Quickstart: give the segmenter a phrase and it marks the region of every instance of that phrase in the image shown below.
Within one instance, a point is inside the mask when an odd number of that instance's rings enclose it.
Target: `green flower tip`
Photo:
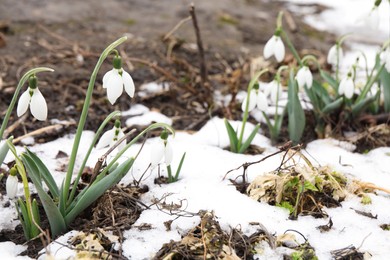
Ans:
[[[120,128],[121,127],[121,123],[119,119],[116,119],[115,122],[114,126],[116,127],[114,128]]]
[[[259,83],[258,82],[254,84],[253,88],[254,90],[258,90],[259,88]]]
[[[30,76],[28,82],[29,80],[29,87],[32,89],[36,89],[38,80],[37,81],[37,77],[35,75],[31,75],[33,76]]]
[[[280,27],[279,27],[275,30],[274,34],[275,36],[280,37],[280,36],[282,32],[282,28]]]
[[[169,134],[167,130],[164,129],[161,133],[160,136],[161,139],[166,140],[167,140]]]
[[[9,172],[10,175],[12,176],[16,176],[17,175],[17,171],[16,167],[12,167]]]
[[[116,55],[113,60],[113,67],[118,70],[120,70],[122,67],[122,60],[120,56],[118,55]]]
[[[374,5],[376,6],[374,7],[377,7],[381,4],[382,0],[376,0]]]

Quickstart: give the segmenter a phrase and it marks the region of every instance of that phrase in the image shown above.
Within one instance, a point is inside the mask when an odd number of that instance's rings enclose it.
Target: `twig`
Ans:
[[[180,28],[183,24],[192,19],[190,15],[189,17],[187,17],[178,22],[171,31],[170,31],[163,37],[163,41],[165,41],[169,38],[170,38],[172,34]]]
[[[204,50],[199,28],[195,12],[195,7],[193,3],[190,6],[190,8],[189,12],[191,16],[196,36],[198,50],[200,61],[200,70],[201,82],[202,88],[208,87],[206,85],[207,81],[207,69],[206,65],[205,60]],[[206,89],[210,90],[209,88]]]
[[[23,122],[24,122],[28,115],[28,113],[26,113],[15,122],[6,129],[3,136],[5,138],[10,134],[8,133],[12,133],[14,130],[15,129]]]

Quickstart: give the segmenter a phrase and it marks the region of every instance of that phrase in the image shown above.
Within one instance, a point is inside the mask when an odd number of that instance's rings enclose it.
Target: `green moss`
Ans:
[[[136,20],[130,18],[125,20],[124,19],[124,23],[130,26],[134,25],[135,23],[136,25]]]

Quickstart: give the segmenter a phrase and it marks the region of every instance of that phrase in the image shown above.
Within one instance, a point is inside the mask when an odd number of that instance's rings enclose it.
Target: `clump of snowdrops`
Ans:
[[[78,153],[81,137],[86,121],[96,79],[99,69],[108,56],[113,55],[113,69],[105,74],[103,78],[103,88],[107,90],[107,98],[113,105],[122,94],[124,90],[130,97],[134,97],[135,89],[132,78],[122,67],[122,59],[115,48],[124,42],[128,38],[122,37],[111,44],[103,51],[91,75],[82,111],[75,136],[66,174],[62,184],[58,186],[46,165],[35,153],[26,148],[24,153],[18,154],[16,149],[12,142],[13,135],[0,143],[0,163],[1,165],[10,149],[15,159],[15,165],[10,169],[6,185],[8,196],[12,199],[16,198],[18,182],[18,175],[22,178],[24,193],[24,198],[17,198],[16,206],[27,239],[35,238],[41,231],[37,200],[32,200],[28,184],[28,177],[32,180],[49,222],[52,236],[56,236],[66,231],[74,219],[84,210],[100,197],[104,192],[117,183],[128,173],[139,153],[132,157],[125,159],[121,164],[117,161],[125,152],[131,146],[149,131],[158,128],[162,129],[162,138],[164,142],[158,143],[158,148],[152,150],[152,168],[161,163],[164,155],[169,175],[169,181],[172,182],[178,179],[184,159],[184,154],[176,173],[172,175],[170,166],[173,156],[172,148],[166,139],[170,133],[173,137],[176,131],[170,126],[163,123],[154,123],[141,132],[126,144],[126,134],[122,131],[119,118],[121,112],[115,111],[108,115],[97,130],[79,169],[75,169],[75,164]],[[38,74],[44,72],[52,72],[52,68],[40,67],[28,71],[20,80],[0,128],[0,136],[2,140],[10,116],[22,88],[28,81],[28,89],[20,96],[17,108],[17,115],[22,116],[29,108],[32,115],[38,120],[46,120],[48,112],[47,104],[43,95],[38,88]],[[77,189],[83,170],[94,147],[100,136],[100,140],[96,148],[111,147],[113,152],[105,163],[99,162],[94,170],[95,178],[86,187],[76,194]],[[114,127],[102,135],[104,128],[115,119]]]
[[[303,91],[310,101],[315,118],[315,130],[319,138],[325,137],[325,128],[333,122],[351,122],[364,112],[378,113],[383,109],[386,113],[390,112],[390,40],[386,41],[376,54],[375,65],[372,69],[368,68],[366,55],[362,51],[345,76],[340,74],[340,66],[344,56],[342,46],[349,35],[344,35],[337,40],[335,45],[331,47],[327,56],[327,63],[333,67],[333,73],[326,72],[318,62],[318,57],[311,55],[300,56],[282,26],[283,13],[280,11],[277,21],[277,26],[274,34],[265,45],[263,55],[266,60],[274,56],[279,64],[283,62],[286,53],[284,41],[296,60],[287,65],[280,65],[273,79],[268,85],[260,81],[261,75],[268,70],[266,68],[255,74],[248,86],[247,95],[242,104],[243,120],[240,131],[234,130],[226,119],[225,123],[230,142],[231,152],[242,153],[247,149],[260,128],[259,123],[249,135],[247,140],[243,141],[245,127],[250,112],[256,108],[262,112],[268,127],[272,141],[277,142],[279,137],[283,119],[287,113],[288,119],[288,128],[289,138],[296,143],[300,141],[305,129],[306,120],[305,113],[298,94]],[[287,82],[288,103],[283,108],[279,103],[282,92],[282,86],[283,82]],[[356,85],[358,81],[357,74],[362,71],[365,73],[365,78],[359,89]],[[382,1],[376,1],[372,10],[367,16],[377,15],[374,11],[378,9]],[[267,112],[270,102],[275,105],[274,115],[270,116]],[[318,69],[318,77],[313,77],[312,69]],[[287,77],[283,78],[282,70],[288,70]],[[365,64],[361,66],[361,59]]]

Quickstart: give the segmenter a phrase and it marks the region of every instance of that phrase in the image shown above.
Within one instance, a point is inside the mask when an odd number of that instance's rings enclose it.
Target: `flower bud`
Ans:
[[[16,197],[17,190],[18,184],[18,179],[16,175],[17,173],[17,171],[15,167],[14,167],[10,169],[10,172],[8,177],[6,181],[6,190],[8,197],[12,199]]]

